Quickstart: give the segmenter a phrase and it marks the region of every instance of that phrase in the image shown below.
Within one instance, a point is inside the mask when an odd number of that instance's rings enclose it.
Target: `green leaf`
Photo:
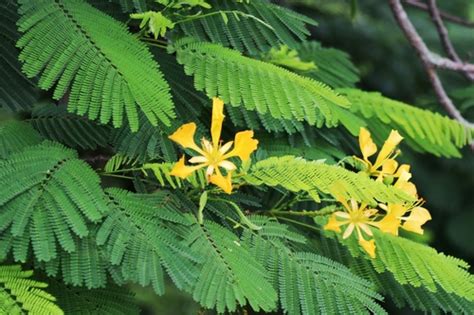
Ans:
[[[253,310],[268,312],[276,308],[277,294],[268,280],[264,269],[247,250],[242,247],[237,237],[229,231],[213,222],[206,221],[204,225],[195,224],[189,236],[187,243],[190,247],[204,258],[196,283],[192,290],[193,298],[206,308],[214,308],[220,313],[227,311],[231,312],[235,311],[238,305],[250,304]]]
[[[87,222],[98,222],[103,216],[107,208],[97,174],[84,162],[78,159],[75,151],[66,148],[56,143],[47,142],[26,148],[22,151],[11,154],[8,159],[0,162],[0,182],[10,184],[0,187],[0,257],[5,257],[6,253],[13,247],[15,261],[25,261],[30,240],[36,257],[40,261],[48,261],[56,257],[58,245],[67,252],[73,252],[76,248],[64,240],[71,239],[73,235],[83,237],[89,234]]]
[[[235,107],[244,107],[248,110],[270,115],[277,119],[283,119],[305,121],[312,125],[334,127],[341,122],[349,129],[359,129],[360,125],[354,119],[349,120],[353,115],[345,109],[350,105],[347,100],[323,84],[306,77],[300,76],[287,70],[265,62],[245,57],[236,51],[214,44],[194,42],[189,38],[176,43],[177,59],[179,63],[184,64],[187,75],[194,75],[194,85],[197,90],[204,90],[209,97],[219,96],[226,102]]]
[[[345,95],[352,104],[350,110],[355,113],[366,119],[370,122],[369,127],[384,129],[384,136],[389,133],[390,128],[398,130],[408,144],[413,148],[417,150],[431,153],[438,156],[455,157],[461,157],[460,153],[458,149],[471,142],[474,136],[474,129],[470,129],[447,117],[433,112],[412,106],[384,97],[380,93],[372,92],[371,93],[353,89],[343,89],[338,90]]]
[[[61,315],[65,313],[55,303],[57,298],[43,290],[49,286],[45,283],[29,279],[33,276],[33,271],[22,271],[21,266],[17,265],[0,265],[0,314],[42,314]]]
[[[357,276],[344,266],[332,260],[313,253],[295,251],[290,249],[294,243],[305,243],[305,238],[289,229],[289,227],[267,218],[252,216],[252,220],[263,227],[260,231],[256,232],[245,230],[242,236],[242,245],[249,248],[252,256],[257,257],[258,261],[263,264],[272,278],[274,287],[278,289],[281,308],[290,315],[327,314],[345,314],[350,313],[365,314],[370,312],[377,314],[387,314],[379,304],[382,298],[374,289],[373,284]]]
[[[119,189],[109,189],[105,191],[109,199],[109,206],[111,210],[101,224],[97,234],[97,245],[104,245],[110,263],[118,267],[124,280],[134,282],[144,286],[151,284],[157,294],[164,294],[164,268],[179,289],[184,289],[190,286],[195,280],[195,262],[199,260],[182,242],[182,236],[171,225],[188,226],[190,221],[178,212],[178,201],[169,193],[163,191],[148,195],[135,194]]]
[[[247,182],[254,185],[281,186],[288,190],[295,192],[304,191],[308,193],[317,201],[319,200],[319,192],[330,194],[332,188],[337,181],[346,191],[340,193],[345,193],[351,198],[373,204],[378,201],[383,202],[398,202],[406,200],[413,201],[411,197],[406,194],[402,191],[371,179],[366,175],[349,171],[341,167],[325,164],[319,161],[309,161],[292,156],[286,156],[282,157],[273,157],[257,162],[245,178]]]
[[[100,147],[105,147],[108,145],[111,128],[105,125],[101,125],[89,120],[85,117],[71,114],[66,111],[66,107],[62,106],[57,106],[53,104],[47,103],[33,107],[32,117],[29,121],[34,128],[40,132],[45,138],[62,143],[70,147],[78,149],[85,149],[94,150]]]
[[[59,100],[70,90],[68,97],[68,110],[80,115],[87,114],[90,120],[98,119],[103,123],[113,122],[114,127],[121,126],[126,115],[132,130],[138,130],[138,107],[155,126],[159,122],[168,125],[175,116],[168,85],[147,47],[128,31],[124,25],[81,0],[19,0],[22,18],[18,22],[20,31],[25,33],[16,44],[22,49],[19,59],[23,62],[23,70],[29,78],[42,74],[38,84],[42,89],[50,89],[55,83],[54,98]]]
[[[301,41],[305,39],[310,35],[306,25],[316,25],[315,20],[283,7],[273,4],[266,0],[255,0],[238,3],[244,1],[212,0],[212,9],[205,13],[220,12],[230,12],[234,14],[227,14],[225,19],[223,13],[197,19],[179,24],[175,31],[179,37],[190,36],[200,40],[220,44],[244,52],[248,52],[253,55],[258,55],[262,52],[266,52],[272,47],[284,44],[293,48]]]
[[[29,125],[27,123],[13,120],[8,120],[0,122],[0,159],[4,159],[8,157],[12,153],[20,151],[26,147],[40,143],[42,140],[40,135]]]

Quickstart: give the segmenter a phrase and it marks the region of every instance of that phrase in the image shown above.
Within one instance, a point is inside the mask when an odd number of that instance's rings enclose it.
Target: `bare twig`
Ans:
[[[468,21],[457,16],[444,12],[440,11],[440,17],[446,21],[452,22],[461,25],[468,27],[474,27],[474,22]],[[429,6],[425,3],[418,0],[404,0],[403,2],[415,8],[426,11],[429,11]]]
[[[457,53],[449,37],[448,31],[444,24],[439,10],[437,6],[436,0],[428,0],[428,4],[431,18],[436,27],[442,44],[444,49],[451,60],[458,63],[463,63],[463,62]],[[474,81],[474,74],[467,71],[463,71],[465,76],[469,80]]]
[[[474,128],[474,124],[466,120],[457,109],[447,94],[436,72],[436,67],[441,66],[433,59],[433,55],[428,48],[418,33],[409,19],[400,1],[401,0],[389,0],[390,6],[395,17],[400,27],[414,49],[415,49],[421,60],[435,92],[440,103],[446,111],[451,117],[467,127]],[[445,59],[451,62],[451,60],[445,58],[440,59],[445,63]]]

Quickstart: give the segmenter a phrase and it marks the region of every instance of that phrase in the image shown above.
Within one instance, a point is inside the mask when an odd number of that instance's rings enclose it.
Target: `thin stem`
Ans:
[[[144,168],[139,167],[141,168],[136,168],[120,169],[116,170],[107,172],[107,171],[102,172],[105,174],[112,174],[124,172],[139,171],[140,171]]]
[[[440,17],[446,21],[447,21],[468,27],[474,27],[474,22],[466,20],[454,15],[441,11],[440,12]],[[403,2],[413,7],[422,10],[427,11],[429,10],[429,6],[425,3],[422,2],[418,0],[404,0]]]
[[[134,177],[122,175],[111,174],[105,173],[100,173],[101,176],[105,176],[110,177],[126,179],[133,180],[134,178]]]
[[[246,18],[254,19],[256,21],[260,23],[268,28],[273,30],[273,27],[264,21],[252,15],[236,10],[221,10],[219,11],[211,12],[206,14],[194,16],[174,22],[175,25],[192,21],[216,15],[229,14],[237,14],[242,16]]]
[[[435,66],[440,66],[439,57],[438,61],[433,59],[432,54],[422,39],[409,19],[400,1],[401,0],[388,0],[393,13],[400,27],[412,46],[416,51],[420,58],[434,90],[440,103],[451,117],[465,126],[469,128],[474,128],[474,124],[466,120],[455,106],[447,94],[437,74]],[[447,59],[449,63],[458,64],[446,58],[441,58],[444,64]]]
[[[437,29],[440,40],[443,46],[445,51],[450,59],[458,63],[464,64],[464,63],[459,56],[456,51],[449,37],[448,31],[444,24],[439,10],[437,6],[436,0],[429,0],[428,3],[431,18]],[[469,81],[474,81],[474,74],[466,71],[464,71],[464,75]]]
[[[164,45],[159,44],[152,42],[150,42],[146,40],[145,39],[145,43],[148,45],[164,49],[168,49],[168,47]]]
[[[239,206],[235,203],[231,201],[226,199],[216,198],[209,198],[209,200],[219,201],[227,203],[233,207],[236,211],[238,215],[242,221],[243,224],[247,225],[250,229],[255,230],[259,230],[263,227],[256,225],[249,220],[241,210]]]
[[[314,226],[310,225],[299,221],[290,219],[283,217],[278,217],[279,220],[281,220],[295,224],[306,228],[317,232],[319,233],[322,230]]]
[[[324,216],[329,215],[335,212],[338,209],[335,207],[331,207],[331,208],[320,210],[310,211],[304,210],[298,211],[290,210],[286,211],[272,210],[268,211],[267,213],[274,215],[286,215],[304,217],[311,217]]]

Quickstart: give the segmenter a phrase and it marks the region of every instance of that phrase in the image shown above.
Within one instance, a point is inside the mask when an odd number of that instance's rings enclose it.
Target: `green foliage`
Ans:
[[[49,89],[57,82],[53,97],[60,100],[68,91],[68,110],[80,115],[87,114],[91,121],[98,118],[103,124],[112,120],[115,127],[121,126],[126,112],[131,129],[136,131],[138,124],[138,106],[154,126],[159,121],[168,125],[174,114],[168,86],[147,48],[128,32],[122,24],[82,1],[62,0],[53,1],[45,0],[37,1],[21,0],[20,12],[23,16],[18,22],[20,31],[25,33],[16,44],[21,48],[20,60],[24,63],[23,70],[30,78],[42,74],[38,84],[43,89]],[[64,29],[71,30],[64,33]]]
[[[337,241],[333,239],[321,236],[313,239],[314,249],[326,256],[330,257],[350,267],[353,272],[373,282],[381,293],[390,296],[390,299],[400,307],[408,306],[415,310],[419,310],[433,314],[451,313],[456,314],[460,313],[467,314],[474,308],[474,302],[464,298],[454,293],[448,293],[441,287],[437,285],[434,292],[424,286],[414,286],[408,283],[404,284],[398,282],[390,271],[386,270],[384,271],[376,270],[372,261],[367,259],[356,251],[354,246],[351,251]],[[427,247],[419,244],[417,246]]]
[[[303,77],[284,69],[271,64],[245,57],[238,52],[214,44],[195,42],[187,40],[176,43],[177,58],[178,62],[184,65],[186,73],[194,76],[194,85],[197,90],[205,90],[209,97],[218,96],[231,105],[236,107],[244,105],[247,110],[257,111],[263,114],[268,113],[276,119],[294,119],[300,121],[306,120],[310,125],[333,127],[341,121],[350,129],[354,128],[355,122],[351,119],[347,120],[349,114],[344,110],[349,106],[349,102],[322,83]]]
[[[12,247],[16,261],[25,261],[30,239],[36,258],[40,261],[49,261],[57,256],[57,242],[64,251],[71,252],[75,250],[73,235],[83,237],[88,235],[87,222],[96,222],[101,219],[106,209],[106,204],[99,186],[99,179],[87,164],[77,158],[77,154],[72,150],[51,142],[45,142],[36,146],[28,147],[21,151],[11,154],[8,159],[0,162],[0,180],[11,185],[3,185],[0,189],[1,222],[0,227],[2,234],[0,241],[0,257],[4,257]]]
[[[131,159],[143,162],[161,158],[166,158],[166,160],[174,160],[176,156],[176,152],[175,149],[167,138],[169,129],[158,126],[154,126],[142,115],[139,116],[140,128],[135,132],[131,132],[129,128],[125,126],[112,132],[112,138],[111,142],[116,152]]]
[[[342,51],[332,48],[323,48],[318,42],[312,41],[302,43],[296,48],[301,59],[308,62],[314,62],[317,67],[318,68],[302,74],[306,75],[316,80],[324,83],[334,88],[349,87],[353,87],[359,80],[359,71],[351,62],[349,55]]]
[[[242,247],[236,235],[213,222],[207,222],[203,225],[195,224],[186,242],[191,249],[201,255],[203,259],[196,284],[193,289],[193,298],[206,308],[215,308],[220,314],[226,310],[235,311],[238,305],[244,305],[248,303],[255,311],[262,310],[267,312],[273,310],[276,306],[277,295],[268,279],[264,269],[249,252]]]
[[[214,15],[194,20],[179,24],[179,29],[185,36],[191,36],[200,40],[216,43],[233,48],[240,51],[247,51],[251,54],[256,55],[260,52],[265,52],[271,47],[276,46],[280,43],[285,44],[293,48],[297,45],[298,41],[303,40],[310,34],[306,28],[306,24],[312,25],[316,25],[315,21],[305,16],[285,8],[273,4],[266,0],[253,0],[244,5],[237,1],[217,0],[210,1],[212,8],[211,12],[217,11],[228,12],[241,12],[246,15],[241,18],[239,14],[228,14],[226,19],[223,19],[221,15]],[[255,18],[245,17],[250,16]]]
[[[21,266],[17,265],[0,265],[0,314],[22,314],[26,313],[37,314],[48,314],[55,315],[64,314],[62,310],[55,303],[57,298],[43,290],[48,286],[46,283],[30,279],[33,274],[33,271],[22,271]]]
[[[89,149],[93,150],[98,148],[107,146],[110,130],[108,126],[98,124],[84,117],[68,113],[65,106],[58,106],[51,104],[42,104],[33,108],[31,122],[33,127],[41,133],[44,137],[64,144],[70,147],[81,149]]]
[[[21,72],[21,65],[18,59],[19,52],[15,44],[20,35],[17,30],[15,24],[18,17],[15,4],[11,4],[7,1],[3,1],[0,5],[0,43],[1,41],[0,50],[0,108],[4,108],[13,111],[18,111],[30,108],[37,100],[39,96],[35,83],[27,79],[25,75]]]
[[[182,236],[171,228],[168,223],[184,225],[189,225],[189,221],[177,212],[177,202],[171,194],[164,192],[158,192],[152,195],[144,195],[134,194],[118,189],[110,189],[106,191],[111,210],[101,225],[97,235],[97,245],[104,245],[110,264],[119,266],[124,280],[132,281],[143,286],[151,284],[157,294],[164,294],[164,268],[178,288],[184,289],[193,283],[195,275],[193,261],[198,260],[182,243]]]
[[[329,194],[333,188],[336,182],[345,189],[344,193],[350,198],[371,203],[378,201],[393,202],[399,202],[405,200],[410,200],[410,197],[401,191],[395,188],[387,186],[380,182],[376,182],[364,174],[357,174],[340,167],[326,164],[320,161],[307,161],[302,158],[291,156],[286,156],[282,157],[275,157],[257,162],[246,177],[247,182],[256,185],[281,186],[288,190],[295,192],[302,191],[307,192],[315,201],[319,201],[319,192]]]
[[[107,275],[109,271],[117,283],[122,284],[123,281],[119,274],[117,277],[117,271],[109,266],[107,256],[102,247],[97,246],[96,239],[96,232],[97,228],[92,228],[87,236],[81,238],[77,237],[73,237],[74,251],[70,252],[63,251],[59,252],[58,257],[47,262],[36,262],[37,266],[45,271],[48,276],[53,277],[61,277],[62,281],[66,284],[74,286],[83,286],[89,289],[104,288],[107,283]]]
[[[65,312],[65,314],[122,314],[130,315],[139,314],[139,309],[134,298],[134,295],[126,289],[109,283],[106,289],[96,289],[90,290],[83,288],[65,285],[56,279],[49,278],[47,281],[53,283],[48,290],[58,298],[58,304]]]
[[[19,151],[28,146],[40,143],[42,139],[40,135],[27,123],[13,120],[9,120],[0,123],[0,159],[4,159],[8,157],[11,153]]]
[[[288,46],[283,45],[278,49],[272,48],[265,57],[264,60],[273,64],[277,65],[282,66],[291,70],[302,71],[307,71],[317,69],[317,68],[314,62],[306,62],[301,60],[296,50],[290,50]]]
[[[400,285],[408,285],[414,288],[422,288],[420,294],[435,293],[439,292],[438,299],[445,295],[449,301],[449,296],[454,295],[453,299],[457,299],[463,301],[460,305],[464,304],[468,301],[474,301],[474,277],[467,270],[469,266],[467,263],[461,260],[438,252],[434,249],[428,246],[401,237],[397,237],[390,234],[380,232],[376,230],[374,233],[374,237],[377,247],[376,254],[376,258],[371,260],[372,268],[379,273],[391,273],[394,279]],[[342,244],[347,245],[351,254],[355,257],[359,257],[361,254],[355,239],[349,239]]]
[[[135,11],[142,12],[146,11],[148,7],[147,2],[146,0],[109,0],[107,1],[112,2],[120,4],[121,8],[122,8],[123,12],[130,12]]]
[[[351,103],[351,111],[369,120],[372,127],[377,128],[380,126],[385,129],[396,128],[412,147],[418,150],[432,153],[438,156],[459,157],[460,154],[458,149],[464,146],[472,140],[474,131],[468,129],[459,123],[445,116],[415,107],[383,97],[380,93],[374,92],[370,93],[352,89],[344,89],[339,91],[348,98]]]
[[[377,302],[383,298],[374,291],[373,284],[358,277],[350,272],[348,268],[327,258],[308,252],[294,252],[287,246],[294,242],[305,243],[305,238],[289,230],[287,226],[277,223],[266,218],[252,217],[253,221],[264,228],[257,232],[247,230],[243,233],[242,240],[243,245],[249,247],[252,255],[257,258],[260,263],[264,265],[271,276],[273,284],[278,290],[282,308],[289,314],[338,314],[355,313],[360,314],[369,313],[368,310],[375,314],[382,314],[386,313]]]

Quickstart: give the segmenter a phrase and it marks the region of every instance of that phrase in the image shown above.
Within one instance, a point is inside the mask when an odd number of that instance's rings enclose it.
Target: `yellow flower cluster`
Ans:
[[[379,204],[379,209],[369,208],[363,203],[359,205],[354,199],[348,201],[337,192],[333,193],[338,201],[343,205],[344,211],[335,212],[330,218],[324,229],[341,233],[341,227],[346,226],[342,238],[347,239],[356,229],[359,245],[374,259],[376,246],[373,239],[369,240],[373,235],[371,228],[377,228],[384,232],[398,235],[399,228],[416,233],[423,234],[422,225],[432,218],[429,211],[421,206],[423,202],[418,196],[416,186],[408,180],[411,180],[410,165],[404,164],[399,166],[395,158],[397,154],[396,148],[403,138],[397,131],[392,130],[380,151],[374,163],[368,159],[377,152],[377,146],[373,141],[368,130],[362,127],[359,136],[359,143],[363,159],[355,157],[364,164],[368,174],[378,181],[382,181],[389,176],[397,179],[393,186],[404,191],[409,195],[418,200],[415,204],[404,203],[394,204]]]
[[[201,147],[198,147],[194,139],[196,128],[196,124],[192,122],[183,125],[169,137],[173,141],[179,144],[184,148],[188,148],[196,152],[201,155],[192,157],[189,162],[197,165],[191,166],[185,165],[185,159],[184,155],[175,165],[170,174],[184,179],[197,170],[206,167],[206,177],[209,182],[215,184],[228,194],[232,193],[232,172],[236,170],[236,165],[227,159],[234,157],[238,157],[243,161],[248,160],[252,152],[256,150],[259,141],[253,138],[254,133],[250,130],[238,132],[235,136],[235,140],[226,143],[222,145],[220,138],[224,117],[223,110],[224,104],[222,100],[218,98],[213,98],[213,103],[211,127],[211,132],[212,142],[204,138],[201,141]],[[226,170],[226,177],[222,174],[220,168]]]

